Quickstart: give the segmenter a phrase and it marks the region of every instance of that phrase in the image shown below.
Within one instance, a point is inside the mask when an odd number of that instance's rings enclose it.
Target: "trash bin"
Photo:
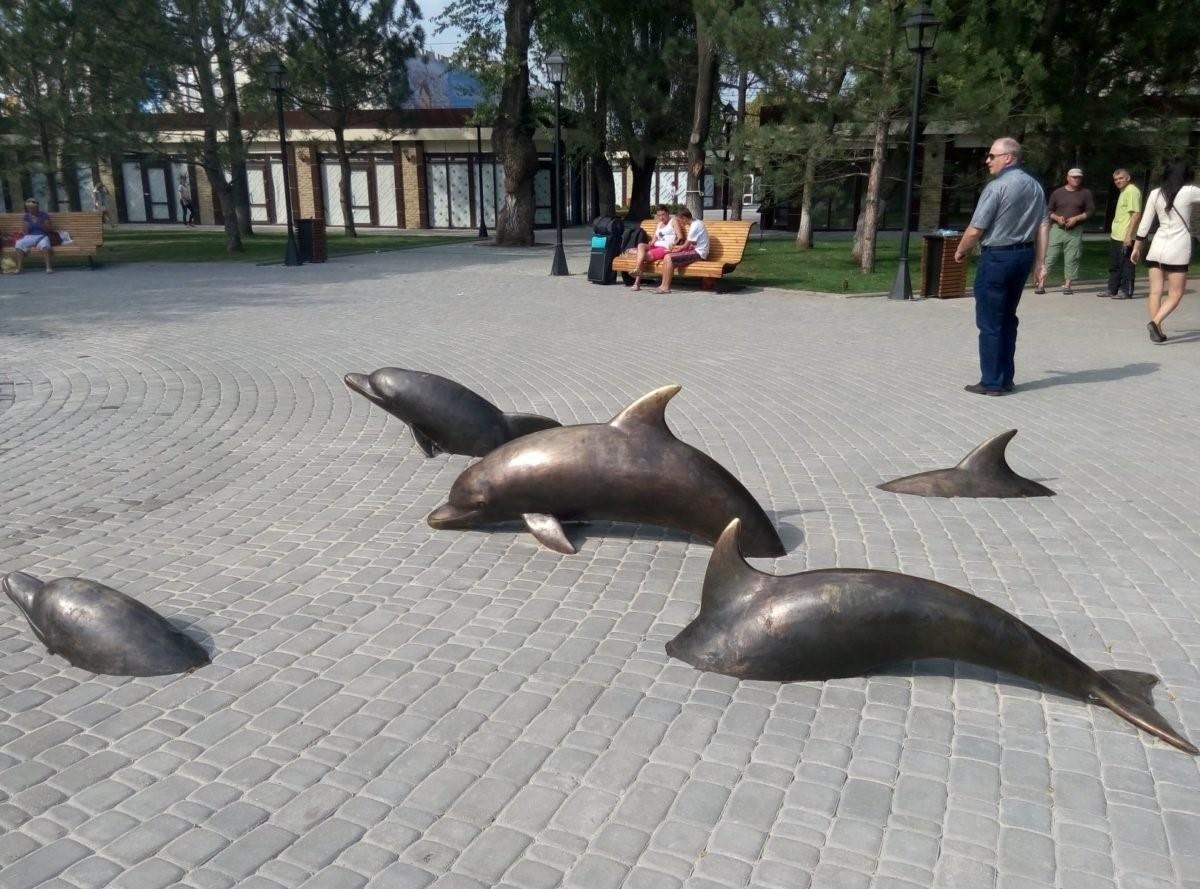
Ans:
[[[955,252],[962,239],[961,232],[940,230],[923,234],[920,273],[920,292],[923,297],[953,298],[966,296],[967,262],[957,263],[954,259]]]
[[[297,228],[298,246],[302,262],[322,263],[327,261],[327,248],[325,222],[324,218],[304,218],[296,220]]]
[[[618,216],[602,216],[594,220],[587,280],[592,283],[610,285],[616,282],[617,275],[612,269],[612,262],[620,252],[622,238],[624,231],[624,221]]]

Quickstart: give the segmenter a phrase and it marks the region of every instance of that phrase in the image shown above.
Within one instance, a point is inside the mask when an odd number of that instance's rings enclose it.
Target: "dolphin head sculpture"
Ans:
[[[46,645],[46,641],[34,617],[34,608],[37,595],[42,589],[44,585],[39,579],[23,572],[12,572],[5,576],[0,583],[10,599],[25,616],[38,639]]]
[[[468,467],[453,483],[446,502],[431,512],[427,518],[427,525],[438,530],[459,530],[472,528],[482,524],[520,518],[520,514],[510,514],[496,497],[497,485],[492,481],[490,468],[481,462]]]

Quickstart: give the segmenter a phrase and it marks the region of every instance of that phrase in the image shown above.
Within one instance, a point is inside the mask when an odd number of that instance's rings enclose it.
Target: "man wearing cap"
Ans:
[[[1049,198],[1049,215],[1047,223],[1050,227],[1049,245],[1045,264],[1038,272],[1036,293],[1044,293],[1045,278],[1050,269],[1056,264],[1061,253],[1064,264],[1064,280],[1063,293],[1069,295],[1073,293],[1072,284],[1078,275],[1082,248],[1083,229],[1082,224],[1094,211],[1094,200],[1090,190],[1082,186],[1084,171],[1076,166],[1068,171],[1065,185],[1055,190]]]
[[[1046,241],[1046,198],[1041,183],[1020,167],[1021,145],[1014,139],[1006,137],[994,141],[985,162],[993,178],[984,188],[971,220],[955,252],[955,262],[963,263],[977,243],[981,243],[981,256],[976,272],[974,288],[980,369],[980,381],[964,387],[970,393],[999,397],[1014,390],[1015,356],[1018,322],[1016,310],[1031,269],[1043,266]]]

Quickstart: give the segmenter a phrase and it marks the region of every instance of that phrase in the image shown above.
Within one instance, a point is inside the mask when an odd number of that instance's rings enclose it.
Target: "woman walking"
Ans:
[[[1151,341],[1158,344],[1168,341],[1161,325],[1178,306],[1183,296],[1191,256],[1193,235],[1196,230],[1192,214],[1200,207],[1200,188],[1192,184],[1193,171],[1185,161],[1179,160],[1167,164],[1159,187],[1151,191],[1137,234],[1137,241],[1129,258],[1136,266],[1144,251],[1149,275],[1148,309],[1150,317],[1147,327]],[[1147,251],[1143,249],[1155,221],[1158,225]],[[1165,282],[1167,291],[1166,300],[1162,298]]]

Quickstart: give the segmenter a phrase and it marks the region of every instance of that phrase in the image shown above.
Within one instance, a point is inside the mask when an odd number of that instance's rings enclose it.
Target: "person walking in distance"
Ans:
[[[1142,216],[1142,195],[1137,186],[1132,184],[1130,172],[1122,167],[1113,172],[1113,182],[1120,191],[1110,231],[1110,254],[1107,293],[1096,294],[1100,296],[1106,295],[1114,299],[1132,299],[1134,287],[1134,266],[1130,259],[1136,232]]]
[[[186,175],[181,175],[178,180],[177,192],[181,211],[181,220],[187,228],[195,225],[195,221],[196,215],[193,207],[190,181]]]
[[[955,252],[955,262],[962,263],[978,242],[982,249],[974,283],[980,369],[980,382],[965,386],[966,392],[999,397],[1014,390],[1015,356],[1018,323],[1017,308],[1031,269],[1044,266],[1047,232],[1042,223],[1047,213],[1045,193],[1040,183],[1020,166],[1021,146],[1015,139],[1004,137],[994,141],[984,160],[993,179],[985,186],[970,222]]]
[[[1077,279],[1082,252],[1083,232],[1082,224],[1094,211],[1094,199],[1089,189],[1083,187],[1083,170],[1077,167],[1068,171],[1065,185],[1055,190],[1049,198],[1049,215],[1047,223],[1050,227],[1049,244],[1044,265],[1039,265],[1036,293],[1044,293],[1045,279],[1050,269],[1057,264],[1059,256],[1063,257],[1064,275],[1063,295],[1073,294],[1072,284]]]
[[[1144,252],[1149,276],[1148,310],[1150,317],[1147,327],[1151,341],[1158,344],[1168,341],[1161,325],[1178,306],[1184,293],[1195,233],[1200,229],[1196,217],[1200,207],[1200,188],[1193,184],[1192,168],[1184,161],[1178,160],[1167,164],[1159,187],[1151,191],[1146,203],[1146,210],[1137,232],[1137,241],[1131,253],[1131,260],[1136,266]],[[1148,250],[1142,250],[1155,220],[1158,224]],[[1165,283],[1168,297],[1161,299]]]

